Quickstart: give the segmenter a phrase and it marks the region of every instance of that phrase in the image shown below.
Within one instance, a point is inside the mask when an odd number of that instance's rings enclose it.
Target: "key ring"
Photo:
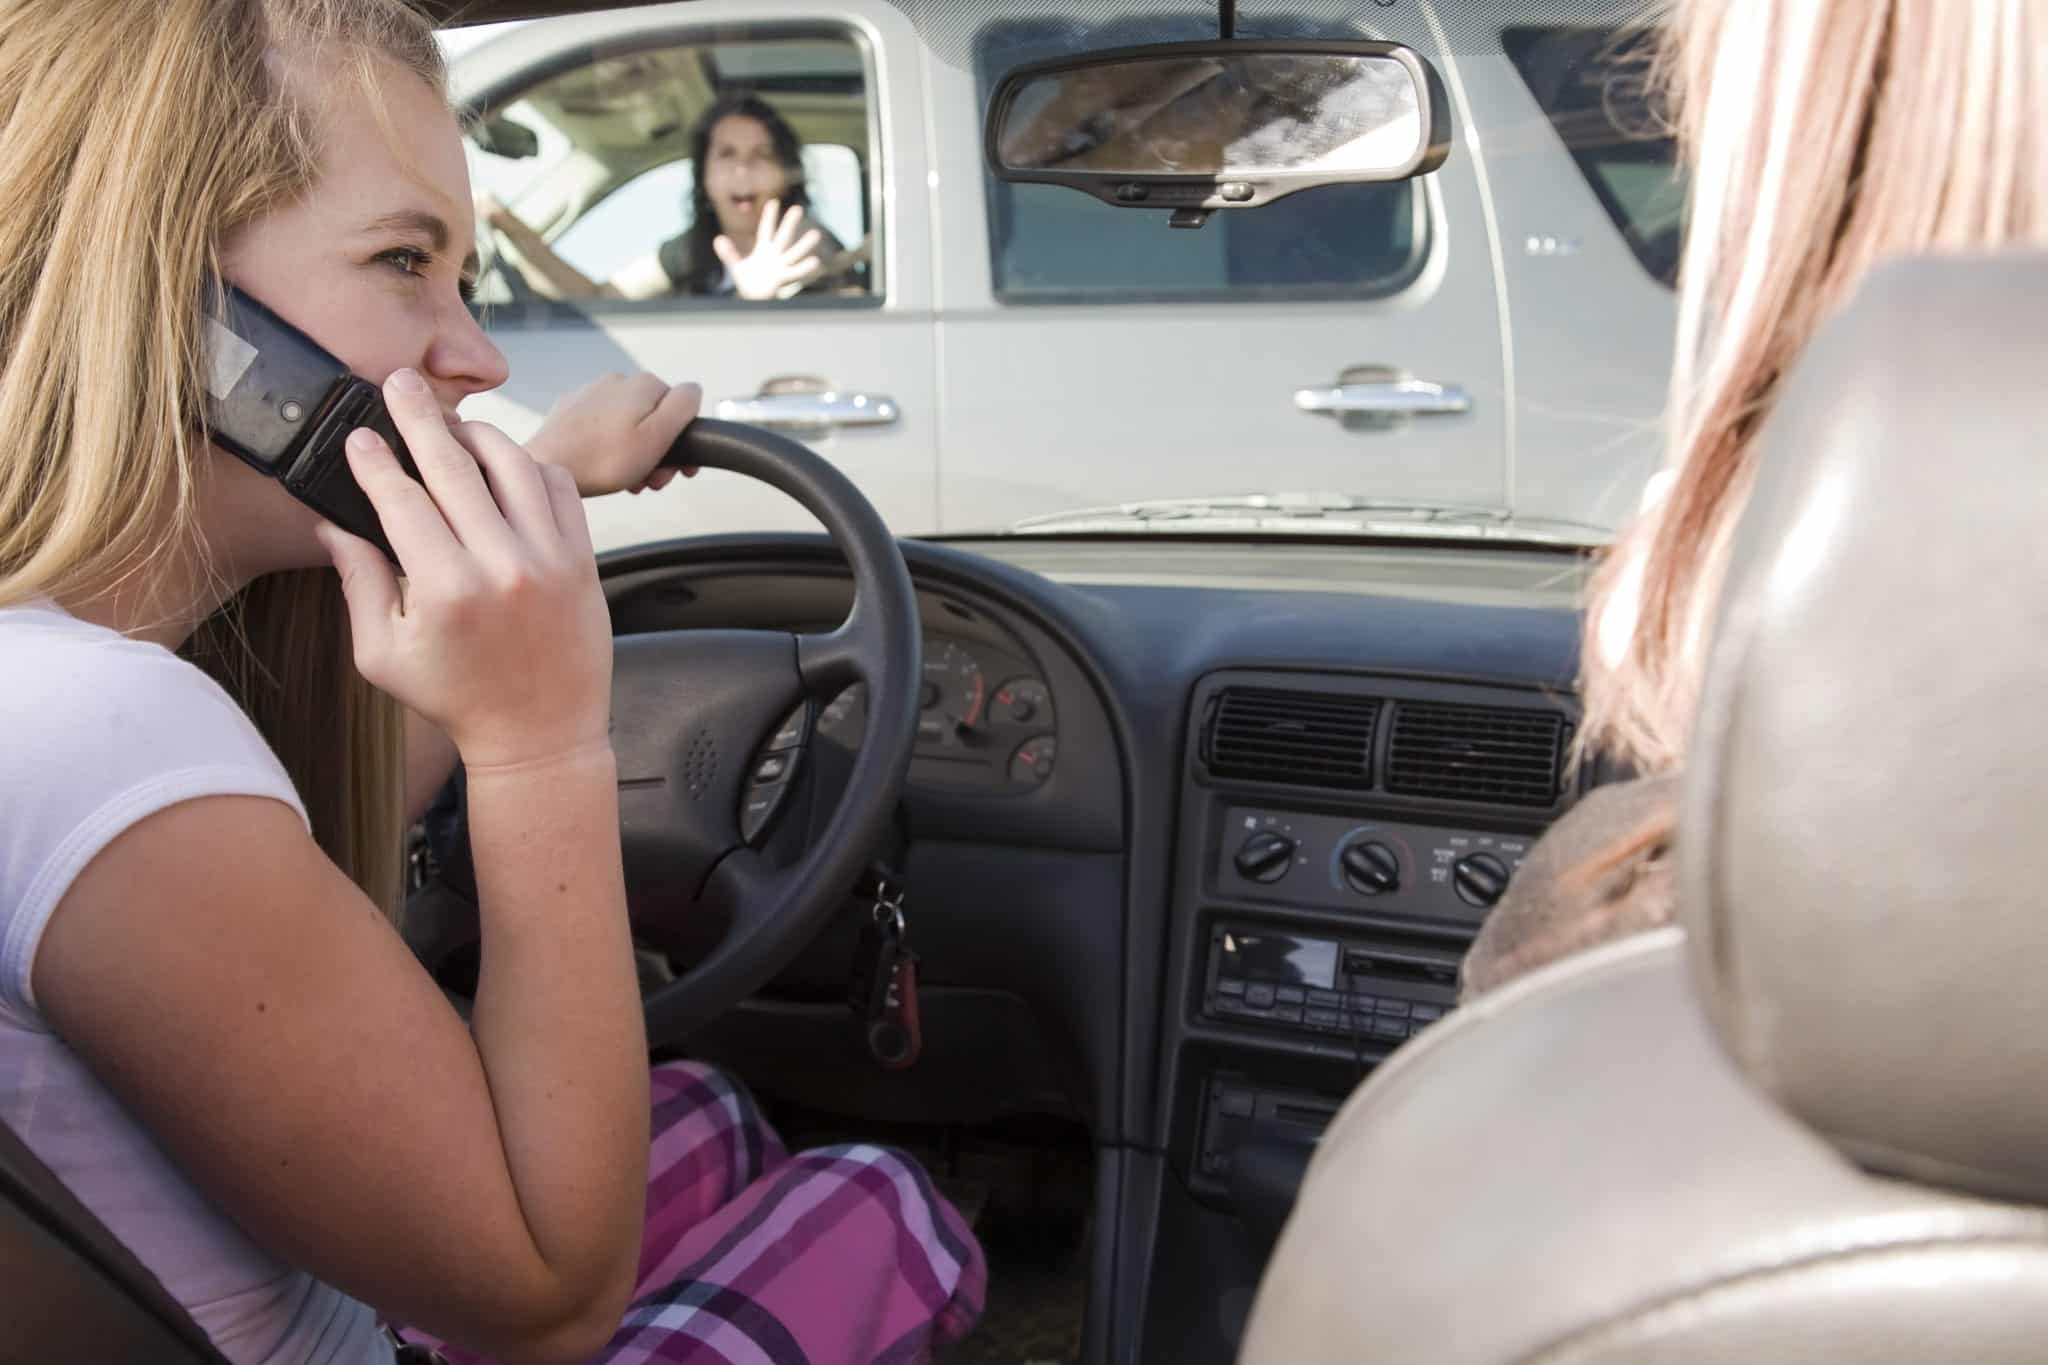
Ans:
[[[892,938],[900,938],[906,930],[906,921],[903,909],[905,894],[901,888],[892,888],[888,882],[882,881],[877,885],[872,913],[876,927]]]

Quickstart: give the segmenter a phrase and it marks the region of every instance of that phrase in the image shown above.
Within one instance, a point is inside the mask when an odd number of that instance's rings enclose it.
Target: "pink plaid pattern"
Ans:
[[[964,1337],[980,1317],[986,1291],[987,1265],[971,1231],[914,1160],[887,1147],[853,1143],[789,1155],[743,1088],[713,1068],[692,1062],[668,1062],[652,1070],[652,1139],[645,1235],[635,1302],[597,1363],[687,1362],[691,1365],[891,1365],[928,1360],[935,1349]],[[408,1330],[407,1340],[440,1346],[454,1365],[490,1365],[482,1358]]]

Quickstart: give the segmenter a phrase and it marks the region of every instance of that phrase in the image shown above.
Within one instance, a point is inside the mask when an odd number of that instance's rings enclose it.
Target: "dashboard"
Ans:
[[[900,863],[920,970],[925,1054],[910,1071],[879,1071],[852,1044],[842,997],[861,905],[764,991],[692,1040],[693,1050],[774,1096],[872,1122],[985,1123],[1052,1114],[1085,1125],[1097,1154],[1085,1359],[1229,1361],[1267,1252],[1248,1153],[1278,1140],[1302,1147],[1372,1068],[1454,1006],[1460,958],[1531,843],[1605,772],[1567,770],[1585,556],[1560,550],[1472,545],[1196,542],[1029,541],[903,542],[924,629],[919,731],[899,807]],[[808,535],[746,535],[640,547],[603,561],[615,633],[696,628],[828,630],[852,609],[852,585],[830,543]],[[816,751],[851,756],[864,730],[864,698],[853,688],[821,709]],[[784,819],[778,840],[821,829],[836,764],[812,762],[808,812]]]

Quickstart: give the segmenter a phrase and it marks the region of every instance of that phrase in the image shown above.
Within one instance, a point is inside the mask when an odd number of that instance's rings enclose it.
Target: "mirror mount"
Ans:
[[[1079,190],[1115,207],[1169,210],[1175,227],[1200,227],[1215,210],[1255,208],[1301,190],[1331,184],[1399,181],[1430,173],[1448,157],[1451,138],[1449,100],[1441,78],[1427,59],[1404,45],[1369,41],[1244,39],[1144,45],[1020,66],[1001,79],[988,108],[984,152],[991,172],[1006,182],[1056,184]],[[1222,28],[1233,28],[1234,0],[1219,0]]]

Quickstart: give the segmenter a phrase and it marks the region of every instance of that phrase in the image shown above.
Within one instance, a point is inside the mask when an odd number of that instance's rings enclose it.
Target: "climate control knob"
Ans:
[[[1286,875],[1298,847],[1297,841],[1287,836],[1269,831],[1262,831],[1249,837],[1235,855],[1234,863],[1239,875],[1247,880],[1262,883],[1276,882]]]
[[[1507,887],[1510,870],[1500,858],[1488,853],[1474,853],[1460,859],[1454,866],[1453,881],[1457,895],[1469,905],[1483,909],[1492,907],[1501,897]]]
[[[1362,842],[1347,846],[1340,856],[1340,865],[1345,882],[1354,891],[1363,895],[1381,895],[1395,891],[1400,885],[1400,863],[1395,853],[1383,844],[1372,842]]]

